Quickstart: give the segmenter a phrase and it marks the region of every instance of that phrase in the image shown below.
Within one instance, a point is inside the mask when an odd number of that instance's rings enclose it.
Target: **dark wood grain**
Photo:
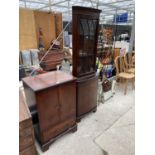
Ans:
[[[97,43],[98,33],[99,19],[99,15],[101,11],[101,10],[90,8],[85,7],[73,6],[72,9],[73,10],[72,13],[73,18],[72,21],[72,30],[73,38],[72,36],[73,48],[73,75],[77,77],[81,77],[86,76],[90,74],[94,74],[95,72],[96,57],[97,53]],[[91,39],[90,39],[86,42],[85,40],[85,45],[83,46],[89,47],[89,50],[90,48],[92,52],[93,50],[93,66],[94,70],[88,73],[84,73],[83,75],[80,75],[78,71],[78,68],[80,64],[80,63],[79,59],[82,57],[79,57],[79,52],[81,49],[81,48],[83,41],[81,44],[80,31],[79,33],[80,20],[83,19],[84,19],[92,21],[97,21],[96,23],[95,36],[94,34],[94,39],[93,43]],[[83,59],[84,62],[88,60],[84,59]],[[85,57],[88,58],[88,56]],[[84,56],[83,58],[85,58]]]
[[[70,81],[74,81],[76,78],[71,75],[68,74],[61,71],[53,71],[49,72],[42,74],[34,76],[27,77],[22,79],[22,81],[34,91],[38,91],[49,88],[53,86],[60,85],[58,84],[66,83]]]
[[[77,110],[77,118],[79,118],[85,114],[86,114],[91,111],[94,110],[97,106],[97,85],[98,77],[92,77],[94,78],[87,79],[80,81],[77,82],[77,105],[78,103]]]
[[[99,22],[99,17],[101,10],[90,8],[85,7],[73,6],[72,9],[72,30],[73,38],[72,36],[73,48],[73,75],[78,78],[77,79],[77,121],[81,118],[86,114],[91,111],[95,111],[97,106],[97,81],[98,77],[95,76],[95,67],[96,63],[97,47],[98,32]],[[81,31],[81,24],[82,20],[88,21],[85,24],[89,27],[87,31],[84,27]],[[90,27],[89,22],[93,24],[91,28]],[[93,30],[90,29],[93,27]]]
[[[46,151],[51,143],[61,135],[65,132],[66,133],[75,129],[77,125],[76,124],[76,78],[71,75],[65,73],[60,71],[55,71],[47,73],[40,75],[36,77],[30,77],[23,79],[24,86],[25,92],[27,91],[28,93],[25,93],[27,99],[28,98],[29,98],[28,102],[31,102],[27,104],[31,106],[36,106],[36,108],[38,115],[38,125],[36,125],[35,131],[36,137],[38,137],[39,142],[43,151]],[[33,102],[29,99],[34,97]]]

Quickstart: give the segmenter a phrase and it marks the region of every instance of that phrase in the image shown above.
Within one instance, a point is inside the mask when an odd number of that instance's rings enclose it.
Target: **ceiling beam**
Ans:
[[[60,5],[55,5],[55,7],[56,7],[60,8],[58,7],[63,8],[67,8],[68,10],[68,6]]]
[[[114,4],[119,3],[130,2],[128,1],[135,2],[132,0],[122,0],[118,1],[106,3],[104,4]]]
[[[46,8],[50,6],[54,6],[59,4],[64,3],[70,0],[65,0],[63,1],[62,1],[50,4],[49,6],[49,4],[44,6],[45,7],[41,7],[35,10],[40,10]]]
[[[116,10],[117,9],[110,9],[106,10],[108,9],[104,9],[102,10],[103,14],[105,12],[115,11],[116,13]],[[135,7],[127,7],[127,9],[132,9],[133,8]],[[125,10],[117,10],[118,11],[127,11]],[[129,10],[131,11],[133,10]]]
[[[31,3],[41,4],[45,4],[48,5],[48,2],[39,1],[27,0],[19,0],[19,1]]]
[[[133,1],[131,0],[119,0],[115,2],[105,3],[102,2],[90,0],[83,0],[84,2],[88,2],[92,4],[96,4],[95,3],[99,6],[102,11],[102,14],[105,15],[111,15],[115,14],[116,9],[118,11],[127,11],[131,13],[132,12],[134,12],[134,5],[135,4],[127,5],[123,5],[123,7],[114,5],[113,4],[119,3],[127,1]],[[38,2],[40,1],[26,0],[21,0],[19,1],[31,3],[43,4],[46,5],[35,10],[40,10],[46,8],[51,8],[51,6],[57,7],[53,9],[54,10],[52,11],[57,10],[60,8],[64,8],[68,9],[65,11],[61,11],[60,9],[60,12],[65,13],[69,13],[69,12],[71,13],[72,8],[69,6],[59,5],[62,3],[64,3],[68,1],[68,2],[71,0],[64,0],[51,4],[50,0],[49,1],[49,2],[42,1]],[[75,4],[80,2],[77,0],[75,1],[71,1],[76,3],[73,5],[77,5]],[[108,8],[103,9],[105,8],[101,9],[103,8],[101,7],[105,7],[104,6]],[[98,4],[96,3],[98,2]],[[132,7],[131,5],[132,5],[133,5]]]
[[[123,7],[116,6],[111,4],[100,2],[99,2],[98,6],[106,6],[112,8],[114,8],[118,10],[125,10],[130,12],[134,12],[132,10],[121,8]],[[83,1],[89,2],[89,0],[85,0]],[[93,2],[94,2],[94,1],[93,0]]]
[[[49,0],[49,11],[51,12],[52,10],[51,6],[52,7],[50,4],[51,4],[51,0]]]
[[[24,0],[24,7],[27,8],[26,1],[27,0]]]
[[[115,15],[116,14],[116,10],[112,9],[107,11],[103,11],[102,10],[101,15]],[[72,13],[72,9],[70,8],[69,12],[68,10],[61,12],[61,13],[65,14],[69,14],[67,13],[70,12],[70,15]],[[120,14],[125,12],[121,12],[124,10],[117,10],[117,14]],[[114,12],[109,12],[109,11],[113,11]]]
[[[103,8],[102,13],[109,13],[109,11],[115,11],[116,13],[116,9],[112,8],[114,9],[104,9]],[[59,7],[68,9],[68,6],[60,5],[55,5],[53,6],[58,7],[59,10]],[[66,11],[62,11],[62,13],[68,12],[68,10]],[[127,7],[127,9],[134,8],[132,7]],[[70,8],[70,12],[72,10],[71,6]],[[102,9],[101,7],[100,9]],[[130,11],[132,11],[131,9]],[[119,11],[119,10],[118,9],[118,11]]]

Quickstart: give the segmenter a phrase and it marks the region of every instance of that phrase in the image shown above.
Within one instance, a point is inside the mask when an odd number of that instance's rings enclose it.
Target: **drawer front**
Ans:
[[[30,127],[28,126],[32,126],[32,119],[31,118],[26,120],[25,120],[19,123],[19,129],[20,131],[25,130],[23,129]]]
[[[51,139],[55,137],[63,132],[69,128],[76,124],[74,117],[73,119],[70,119],[65,121],[61,123],[46,130],[42,132],[42,142],[46,142]]]
[[[20,155],[36,155],[37,154],[36,151],[35,146],[33,145],[23,150],[18,154]]]
[[[20,131],[19,136],[19,149],[20,151],[33,144],[34,143],[33,128],[31,127],[28,128],[22,131]]]
[[[20,131],[19,134],[20,137],[23,137],[33,134],[33,127],[31,126],[25,129]]]

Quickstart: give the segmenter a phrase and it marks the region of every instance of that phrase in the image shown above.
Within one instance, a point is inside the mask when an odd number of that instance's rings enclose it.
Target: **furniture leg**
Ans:
[[[76,118],[76,122],[79,123],[81,120],[81,118]]]
[[[104,93],[102,88],[100,98],[100,102],[103,103],[104,102],[103,97],[104,99]]]
[[[46,145],[41,147],[43,152],[47,151],[49,149],[49,145]]]
[[[121,79],[121,83],[124,83],[124,79],[122,77]]]
[[[77,131],[77,125],[70,131],[73,133]]]
[[[97,107],[93,110],[94,114],[97,110]]]
[[[116,77],[116,81],[118,86],[119,86],[120,78]]]
[[[124,95],[126,95],[127,91],[128,80],[126,78],[125,84],[125,88]]]
[[[134,89],[134,77],[132,80],[132,89]]]
[[[122,83],[122,78],[120,78],[119,82]]]

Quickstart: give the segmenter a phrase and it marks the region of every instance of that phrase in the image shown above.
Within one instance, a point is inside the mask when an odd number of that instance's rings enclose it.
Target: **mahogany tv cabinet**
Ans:
[[[27,101],[30,109],[32,106],[36,106],[36,108],[38,115],[38,123],[35,127],[35,133],[36,137],[38,140],[42,149],[42,151],[44,151],[48,150],[50,144],[56,140],[58,138],[64,134],[68,133],[70,131],[74,132],[77,130],[76,115],[76,78],[71,75],[68,74],[61,71],[51,71],[53,72],[49,72],[31,77],[27,77],[23,79],[23,84]]]

